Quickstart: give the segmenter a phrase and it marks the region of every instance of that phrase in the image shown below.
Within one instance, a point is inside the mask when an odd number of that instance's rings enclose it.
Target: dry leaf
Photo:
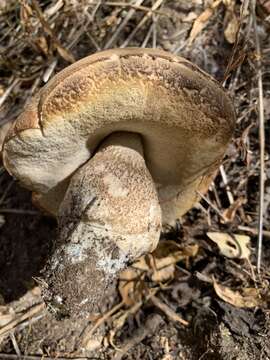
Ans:
[[[6,325],[12,321],[15,317],[15,313],[13,309],[11,307],[5,306],[0,306],[0,328]]]
[[[153,263],[152,267],[153,273],[151,277],[152,281],[159,282],[164,282],[169,280],[173,278],[175,269],[175,264],[179,261],[183,260],[187,260],[191,257],[195,257],[198,252],[199,246],[197,245],[190,245],[183,248],[180,248],[178,244],[173,241],[161,241],[157,249],[153,252],[152,257]]]
[[[117,350],[121,350],[115,346],[114,342],[114,338],[118,330],[119,330],[123,327],[125,323],[127,318],[131,315],[133,315],[139,310],[143,303],[139,302],[138,302],[128,309],[126,310],[121,310],[115,314],[112,324],[112,328],[109,333],[108,336],[108,340],[109,344]],[[153,294],[155,293],[154,291]]]
[[[175,264],[179,261],[183,260],[187,260],[191,257],[193,257],[197,255],[199,249],[199,245],[191,245],[183,247],[180,247],[177,243],[173,241],[168,240],[166,241],[160,241],[160,242],[156,250],[151,254],[147,256],[154,261],[150,262],[151,268],[154,272],[157,271],[161,271],[167,267],[169,267],[174,264]]]
[[[119,277],[119,292],[123,300],[126,305],[130,306],[137,302],[141,300],[145,288],[144,283],[144,279],[146,275],[150,270],[149,263],[146,262],[146,255],[141,257],[134,263],[129,267],[123,271],[121,273]]]
[[[236,291],[232,290],[229,288],[219,284],[214,280],[213,285],[216,293],[219,297],[220,298],[226,302],[236,307],[243,308],[251,308],[259,306],[262,303],[258,290],[254,288],[245,288],[241,290],[241,292],[237,290]]]
[[[250,254],[251,252],[248,246],[250,243],[250,236],[244,235],[234,234],[230,235],[226,233],[212,232],[207,232],[207,236],[214,242],[218,245],[221,254],[229,258],[234,258],[249,259]]]
[[[118,289],[123,301],[126,305],[130,306],[137,302],[141,300],[143,291],[143,280],[145,276],[145,274],[141,271],[132,267],[130,267],[121,272],[119,279],[119,285]]]
[[[190,11],[182,20],[184,22],[190,22],[194,21],[197,17],[197,14],[194,12]]]
[[[229,44],[233,44],[235,43],[237,34],[239,27],[239,23],[237,18],[234,13],[229,12],[229,15],[228,15],[230,18],[224,31],[224,35]]]
[[[89,351],[95,351],[99,348],[100,348],[102,343],[103,337],[102,335],[94,335],[89,339],[84,347],[84,349],[85,349]]]
[[[205,9],[197,18],[194,22],[190,34],[188,42],[189,45],[191,45],[194,40],[207,24],[208,21],[214,13],[215,9],[220,5],[221,1],[222,0],[215,0],[211,6],[211,7]]]
[[[58,52],[61,57],[68,62],[73,63],[75,62],[75,59],[71,53],[59,44],[55,44]]]
[[[165,282],[171,279],[173,279],[175,270],[175,264],[173,264],[162,268],[164,269],[154,271],[154,272],[151,278],[153,279],[151,280],[158,283],[162,282]]]
[[[235,201],[233,203],[229,208],[225,209],[223,213],[222,214],[226,222],[232,222],[234,219],[237,211],[242,205],[245,201],[245,200],[242,196]]]
[[[31,7],[25,2],[22,2],[22,3],[20,7],[20,18],[22,23],[24,24],[28,22],[30,16],[32,16],[33,12]]]
[[[223,0],[223,4],[225,5],[226,9],[226,11],[224,19],[224,26],[225,30],[224,31],[224,35],[229,44],[234,44],[237,38],[237,34],[239,29],[240,24],[236,16],[235,11],[235,0]]]
[[[154,282],[160,283],[165,282],[173,278],[175,269],[175,264],[181,260],[187,260],[191,257],[193,257],[197,254],[199,247],[198,245],[190,245],[183,248],[173,241],[160,241],[160,242],[157,248],[152,254],[148,254],[143,256],[133,263],[133,265],[122,272],[119,277],[119,292],[125,304],[129,306],[141,300],[148,287],[144,282],[146,275]]]
[[[246,162],[248,169],[250,165],[252,151],[250,150],[249,133],[252,127],[253,129],[254,125],[252,122],[243,132],[241,136],[238,140],[238,141],[237,145],[241,152],[241,159]],[[270,101],[269,104],[270,106]]]
[[[266,15],[269,15],[270,13],[270,0],[259,0],[259,2]]]
[[[38,48],[44,55],[48,55],[48,44],[46,38],[44,36],[40,36],[35,39],[35,44]]]
[[[165,241],[160,241],[158,246],[156,250],[152,253],[152,255],[156,260],[156,264],[158,264],[158,268],[160,268],[169,265],[173,262],[177,262],[179,261],[187,258],[196,256],[196,255],[198,251],[199,247],[197,244],[193,245],[190,245],[183,247],[171,240],[167,240]]]
[[[53,3],[48,7],[45,9],[44,13],[46,18],[48,18],[52,16],[58,12],[64,5],[64,1],[63,0],[59,0],[55,2],[51,2]]]

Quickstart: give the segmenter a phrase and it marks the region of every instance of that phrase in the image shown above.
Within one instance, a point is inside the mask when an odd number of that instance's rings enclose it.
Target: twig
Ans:
[[[126,340],[125,342],[119,351],[113,358],[113,360],[121,360],[127,353],[130,350],[135,346],[140,343],[148,336],[155,333],[158,329],[163,320],[161,316],[157,314],[153,314],[149,315],[143,327],[141,327],[135,331],[131,339]]]
[[[87,357],[82,357],[70,358],[56,357],[50,357],[43,355],[23,355],[19,357],[19,356],[14,354],[10,354],[0,353],[0,359],[3,360],[88,360],[91,358]],[[98,360],[98,358],[93,357],[90,359],[94,359]]]
[[[116,321],[115,325],[112,330],[110,330],[108,337],[109,344],[115,349],[117,350],[121,350],[114,344],[114,338],[118,330],[122,328],[128,316],[136,314],[143,304],[143,303],[144,302],[141,301],[137,302],[121,314],[120,315]]]
[[[17,77],[16,79],[12,81],[12,82],[8,87],[0,98],[0,107],[2,106],[8,97],[11,92],[14,88],[19,82],[19,80]]]
[[[4,201],[9,191],[13,185],[14,184],[14,180],[12,180],[5,189],[4,192],[0,198],[0,203],[1,205]]]
[[[125,18],[114,33],[112,37],[108,40],[104,47],[104,49],[108,49],[109,48],[113,45],[121,32],[128,22],[132,17],[136,11],[135,9],[130,9]],[[144,0],[137,0],[135,4],[133,4],[137,6],[142,4]]]
[[[141,20],[138,24],[133,30],[122,44],[120,47],[123,48],[125,48],[130,42],[133,38],[137,32],[145,23],[149,18],[151,15],[151,13],[152,11],[157,9],[161,5],[164,0],[157,0],[149,10],[149,11]]]
[[[238,226],[238,229],[242,231],[248,232],[254,235],[258,235],[259,232],[258,229],[248,227],[244,226],[240,226],[242,225]],[[263,235],[264,236],[270,238],[270,231],[264,230],[262,231]]]
[[[152,13],[152,20],[153,26],[152,43],[152,47],[155,48],[157,47],[157,30],[156,26],[158,18],[158,16]],[[154,5],[153,0],[152,1],[152,6]]]
[[[119,350],[119,349],[114,343],[114,338],[117,331],[122,328],[128,316],[132,315],[134,316],[142,306],[143,304],[148,302],[153,296],[155,296],[160,289],[161,288],[157,287],[155,288],[149,289],[149,292],[145,298],[146,299],[137,302],[121,314],[120,313],[120,317],[118,317],[112,330],[111,329],[108,336],[108,340],[110,344],[114,349]]]
[[[151,299],[152,303],[167,315],[169,319],[170,319],[173,321],[178,322],[185,326],[187,326],[190,324],[185,320],[183,319],[176,313],[166,304],[160,300],[160,299],[155,296],[152,296]]]
[[[253,22],[254,33],[256,49],[256,64],[258,80],[258,85],[259,97],[258,101],[259,109],[259,132],[260,154],[260,174],[259,197],[259,210],[258,229],[257,252],[257,270],[260,274],[262,252],[263,230],[264,203],[265,179],[265,166],[264,162],[265,150],[265,137],[264,114],[263,93],[262,70],[261,53],[261,49],[260,42],[257,30],[256,7],[256,0],[251,0],[251,11]]]
[[[186,40],[182,42],[178,47],[174,48],[173,53],[174,54],[176,54],[177,55],[182,49],[186,47],[187,43],[187,40]],[[183,33],[187,32],[186,31],[186,29],[183,29]]]
[[[125,7],[129,7],[134,9],[143,11],[148,13],[149,12],[155,14],[153,13],[164,16],[169,17],[169,15],[164,12],[163,12],[159,10],[154,9],[154,10],[145,6],[138,5],[121,2],[113,2],[107,1],[106,4],[108,6]]]
[[[102,323],[103,323],[109,319],[113,313],[120,309],[124,304],[124,302],[122,301],[111,309],[97,320],[94,325],[92,323],[90,330],[88,326],[85,328],[84,333],[85,334],[80,342],[79,348],[80,347],[86,348],[87,344],[98,327],[100,327]]]
[[[16,327],[16,331],[19,332],[23,330],[24,329],[29,326],[29,327],[35,323],[36,322],[43,318],[46,314],[46,312],[45,312],[41,313],[41,314],[31,318],[30,319],[25,321],[21,323],[17,326]]]
[[[14,348],[16,353],[19,358],[21,357],[21,353],[16,339],[13,331],[11,332],[9,333],[11,334],[9,334]]]
[[[205,201],[206,201],[209,206],[220,216],[225,223],[227,222],[227,219],[225,217],[217,207],[204,195],[201,192],[197,191],[196,191],[199,196]]]
[[[55,35],[53,31],[48,23],[45,19],[39,4],[37,0],[32,0],[32,4],[33,8],[36,12],[38,18],[44,30],[52,39],[60,56],[65,60],[71,63],[75,62],[75,59],[71,52],[64,48],[60,42]]]
[[[246,14],[249,4],[249,0],[244,0],[241,7],[240,16],[240,20],[238,24],[238,28],[237,30],[236,37],[230,57],[225,71],[223,81],[223,86],[230,75],[231,71],[237,67],[244,61],[245,57],[246,56],[244,50],[242,56],[241,55],[236,58],[237,52],[239,49],[240,36],[240,32],[245,14]],[[244,46],[241,48],[244,49]]]
[[[218,194],[215,183],[213,181],[210,188],[210,189],[214,194],[217,206],[220,208],[222,207],[222,206],[219,195]]]
[[[53,72],[57,64],[58,59],[54,59],[48,66],[46,70],[44,72],[43,76],[42,76],[44,83],[47,83]]]
[[[98,2],[96,3],[94,8],[90,15],[91,22],[92,21],[94,21],[94,19],[98,10],[102,4],[102,0],[98,0]]]
[[[6,325],[0,329],[0,336],[2,336],[8,333],[12,330],[19,324],[25,320],[26,320],[40,312],[44,311],[45,307],[45,305],[43,302],[32,307],[27,311],[23,314],[19,316]]]
[[[42,214],[41,212],[30,210],[18,209],[4,208],[0,208],[0,213],[7,213],[14,214],[31,215],[37,215],[41,216]]]
[[[142,44],[141,45],[142,49],[143,48],[147,47],[147,45],[153,31],[154,24],[152,23],[144,39]]]
[[[230,186],[228,185],[228,181],[226,173],[223,165],[221,165],[220,168],[220,173],[225,186],[225,188],[229,202],[230,202],[230,206],[231,205],[234,203],[234,199],[232,193],[230,189]]]

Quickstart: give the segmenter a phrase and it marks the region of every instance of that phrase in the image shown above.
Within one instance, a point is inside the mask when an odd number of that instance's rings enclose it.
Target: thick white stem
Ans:
[[[131,133],[116,133],[109,136],[103,143],[93,158],[77,171],[72,178],[64,199],[60,207],[59,220],[60,236],[52,259],[47,267],[46,276],[49,286],[45,296],[57,304],[71,315],[81,315],[93,307],[103,295],[106,288],[129,261],[133,260],[144,253],[153,251],[157,245],[161,229],[161,211],[155,185],[144,161],[142,144],[139,135]]]

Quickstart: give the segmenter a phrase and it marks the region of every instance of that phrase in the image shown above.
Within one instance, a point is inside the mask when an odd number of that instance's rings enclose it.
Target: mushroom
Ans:
[[[45,270],[46,287],[45,296],[58,309],[76,316],[92,309],[102,296],[107,286],[128,263],[143,254],[154,250],[159,240],[162,224],[171,224],[193,206],[199,199],[199,193],[206,191],[221,161],[234,128],[235,114],[232,102],[218,82],[189,61],[161,50],[151,49],[129,48],[104,51],[85,58],[68,67],[55,76],[27,105],[7,135],[3,149],[4,164],[9,173],[18,179],[23,186],[33,191],[34,202],[57,217],[59,222],[59,237],[56,242],[54,252]]]
[[[4,142],[4,140],[11,126],[11,122],[7,122],[2,125],[0,123],[0,155],[1,157],[2,150],[2,146]]]

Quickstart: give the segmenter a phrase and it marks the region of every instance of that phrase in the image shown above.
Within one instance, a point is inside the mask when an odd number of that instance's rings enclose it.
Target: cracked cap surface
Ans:
[[[201,190],[207,187],[211,179],[211,175],[221,160],[234,129],[235,115],[232,103],[222,87],[213,78],[185,59],[157,49],[128,48],[104,51],[85,58],[66,68],[49,81],[25,108],[9,132],[4,144],[3,155],[5,168],[26,187],[40,194],[49,194],[91,157],[102,140],[113,132],[125,131],[139,133],[142,138],[146,163],[159,191],[163,214],[167,209],[177,207],[179,213],[168,216],[179,216],[191,207],[198,196],[196,190]]]

